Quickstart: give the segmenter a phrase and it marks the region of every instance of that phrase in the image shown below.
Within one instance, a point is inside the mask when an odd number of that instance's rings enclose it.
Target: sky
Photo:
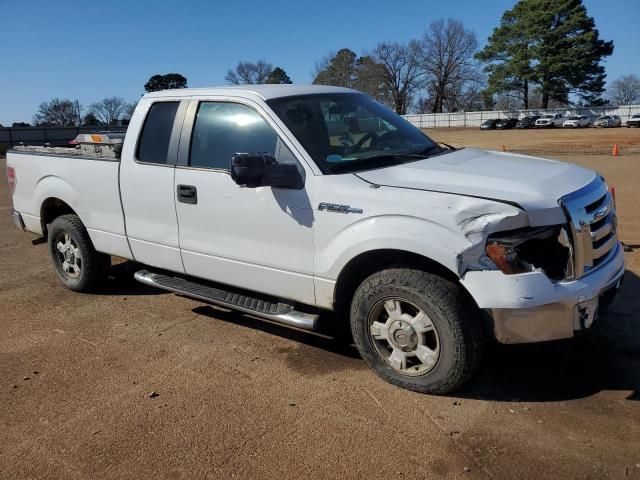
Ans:
[[[86,2],[66,0],[0,0],[0,124],[9,125],[16,120],[30,122],[40,103],[55,97],[78,99],[84,107],[107,96],[120,96],[133,103],[144,93],[143,85],[152,74],[177,72],[187,76],[189,87],[223,85],[226,72],[240,61],[266,60],[285,69],[295,83],[311,83],[314,64],[327,53],[347,47],[360,54],[373,49],[379,41],[405,41],[420,37],[431,22],[441,18],[455,18],[475,31],[482,47],[504,12],[515,4],[515,0],[402,0],[388,1],[370,0],[357,2],[341,0],[254,1],[158,0],[111,0],[107,2]],[[609,82],[630,72],[640,76],[640,0],[583,0],[589,14],[594,17],[602,39],[614,41],[614,54],[605,61]]]

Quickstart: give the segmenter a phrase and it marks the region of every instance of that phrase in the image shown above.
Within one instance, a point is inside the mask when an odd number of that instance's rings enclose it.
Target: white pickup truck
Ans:
[[[386,381],[412,390],[440,394],[452,391],[469,377],[480,360],[484,339],[492,337],[503,343],[536,342],[573,337],[575,331],[587,329],[616,292],[625,270],[622,250],[616,236],[615,201],[604,180],[597,173],[573,165],[521,155],[441,145],[375,101],[355,91],[336,87],[275,85],[189,89],[151,93],[140,99],[119,154],[105,155],[96,144],[96,152],[21,146],[8,153],[7,168],[14,204],[13,219],[19,228],[47,238],[54,268],[63,285],[77,291],[93,290],[108,273],[111,256],[125,257],[146,266],[134,276],[143,283],[303,329],[316,329],[320,312],[335,311],[329,318],[349,324],[356,345],[367,364]]]
[[[543,115],[538,119],[536,120],[535,124],[536,128],[548,128],[563,127],[564,122],[565,118],[562,114],[558,113],[554,114],[547,114]]]

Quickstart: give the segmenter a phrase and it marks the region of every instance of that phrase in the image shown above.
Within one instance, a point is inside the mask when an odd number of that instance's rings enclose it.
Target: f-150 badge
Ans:
[[[362,214],[363,210],[360,208],[354,208],[347,205],[336,204],[321,202],[318,207],[318,210],[331,212],[338,213],[355,213]]]

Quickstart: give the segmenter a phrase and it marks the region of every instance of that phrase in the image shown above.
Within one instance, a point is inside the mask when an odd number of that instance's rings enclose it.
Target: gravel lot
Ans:
[[[638,248],[627,254],[628,270],[623,290],[612,311],[587,338],[556,344],[490,347],[478,375],[456,396],[434,397],[404,391],[380,381],[363,364],[354,349],[325,336],[304,333],[144,287],[131,280],[135,265],[119,263],[101,294],[86,295],[69,292],[59,285],[49,263],[45,245],[31,246],[31,237],[14,229],[8,216],[11,203],[4,175],[0,184],[0,250],[4,259],[0,275],[0,477],[6,479],[154,478],[158,479],[301,478],[640,478],[640,207],[640,129],[588,130],[573,132],[528,132],[430,131],[433,138],[450,143],[542,153],[546,149],[558,158],[599,169],[617,189],[621,239]],[[616,141],[623,156],[615,159],[605,154]]]

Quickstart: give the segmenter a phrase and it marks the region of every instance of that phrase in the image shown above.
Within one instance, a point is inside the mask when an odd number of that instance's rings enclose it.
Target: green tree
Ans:
[[[317,85],[330,85],[356,89],[363,92],[381,102],[391,106],[393,105],[383,66],[375,60],[372,56],[366,55],[358,57],[356,53],[346,47],[335,53],[324,57],[316,64],[313,83]]]
[[[179,73],[170,73],[162,75],[158,74],[151,76],[144,86],[145,92],[152,92],[169,89],[179,89],[187,87],[187,79]]]
[[[314,77],[313,84],[320,85],[328,85],[352,88],[356,79],[356,63],[357,57],[356,53],[349,49],[343,48],[336,53],[323,58],[316,65],[316,71]]]
[[[279,67],[275,67],[270,73],[265,81],[266,84],[291,84],[293,83],[289,76],[287,75],[286,71]]]
[[[600,61],[613,53],[613,42],[601,40],[593,18],[588,16],[582,0],[520,0],[514,7],[503,14],[500,26],[495,29],[489,38],[487,46],[477,54],[477,58],[490,64],[485,68],[489,74],[488,88],[491,93],[517,92],[526,109],[529,105],[529,93],[532,82],[539,87],[542,99],[542,108],[547,108],[551,99],[566,104],[573,93],[583,102],[593,104],[604,91],[605,71]]]
[[[535,80],[533,66],[533,52],[529,49],[534,43],[532,28],[524,28],[527,21],[528,6],[521,1],[511,10],[506,11],[502,16],[501,25],[495,29],[484,49],[476,54],[476,58],[485,62],[491,62],[484,68],[489,75],[486,93],[492,97],[495,93],[499,96],[514,96],[520,98],[525,109],[529,108],[530,83]]]
[[[352,87],[368,95],[382,103],[391,106],[392,104],[391,96],[385,81],[385,72],[381,64],[376,62],[370,55],[365,55],[356,59],[355,64],[355,78]]]
[[[25,122],[13,122],[12,125],[13,128],[19,127],[20,128],[24,128],[31,127],[31,125],[29,123]]]

